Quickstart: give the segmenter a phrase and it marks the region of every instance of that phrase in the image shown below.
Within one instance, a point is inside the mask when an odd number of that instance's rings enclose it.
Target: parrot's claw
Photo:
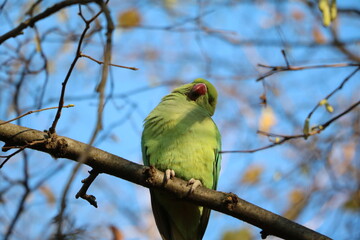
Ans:
[[[173,178],[174,176],[175,178],[175,171],[171,169],[167,169],[165,172],[165,177],[164,175],[165,179],[165,183],[169,182],[167,181]]]
[[[202,185],[201,181],[193,178],[191,178],[188,182],[187,184],[188,186],[191,185],[189,192],[189,193],[193,193],[196,188],[200,186],[202,186]]]

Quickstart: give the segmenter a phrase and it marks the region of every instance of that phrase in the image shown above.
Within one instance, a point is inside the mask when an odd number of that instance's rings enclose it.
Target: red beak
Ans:
[[[194,85],[189,94],[189,98],[194,101],[199,97],[206,94],[207,93],[207,89],[206,84],[202,83],[197,83],[199,84]]]

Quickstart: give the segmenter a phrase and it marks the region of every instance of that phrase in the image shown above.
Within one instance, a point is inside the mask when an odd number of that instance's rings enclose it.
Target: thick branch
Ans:
[[[189,194],[189,188],[186,181],[176,178],[169,180],[165,186],[163,182],[164,173],[152,167],[148,167],[140,165],[101,150],[94,147],[90,147],[85,164],[91,166],[99,172],[106,173],[129,181],[147,187],[161,189],[178,197],[232,216],[241,220],[245,221],[262,229],[265,235],[274,235],[284,239],[303,240],[328,240],[329,238],[298,224],[280,216],[270,212],[239,198],[234,194],[230,194],[212,190],[201,186],[195,189],[193,193]],[[0,141],[5,142],[7,147],[12,146],[20,146],[29,145],[29,148],[48,153],[57,158],[65,158],[76,161],[81,156],[84,151],[89,149],[88,145],[66,137],[56,136],[51,139],[47,133],[8,123],[0,126]],[[37,144],[28,144],[35,141],[37,141]],[[43,139],[47,141],[38,141]]]

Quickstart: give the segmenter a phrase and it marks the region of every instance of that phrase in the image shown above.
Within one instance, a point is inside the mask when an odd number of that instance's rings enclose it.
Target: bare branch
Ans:
[[[24,193],[22,195],[21,199],[18,204],[16,212],[9,225],[5,234],[4,239],[4,240],[8,240],[9,239],[18,220],[25,210],[26,199],[31,192],[31,190],[29,186],[29,168],[28,159],[29,161],[27,154],[24,152],[22,152],[23,158],[23,178],[21,182],[21,186],[22,185],[24,189]]]
[[[340,40],[338,33],[336,28],[333,27],[329,29],[331,30],[330,33],[331,33],[334,40],[334,46],[341,52],[346,56],[353,61],[355,61],[360,62],[360,56],[355,54],[354,51],[350,50],[346,45],[343,40]]]
[[[66,86],[77,61],[80,57],[81,49],[81,47],[87,31],[90,27],[90,23],[96,18],[91,19],[93,20],[87,21],[85,19],[85,27],[83,31],[79,40],[75,56],[72,63],[62,84],[61,95],[60,95],[58,111],[57,112],[53,122],[52,125],[49,130],[50,134],[54,134],[57,123],[60,118],[62,109],[64,104],[64,101]],[[96,15],[97,17],[101,12],[101,11]],[[81,13],[80,16],[82,16]]]
[[[319,126],[322,130],[326,128],[332,123],[341,117],[345,115],[349,112],[353,110],[355,108],[360,104],[360,100],[358,101],[352,105],[347,109],[341,113],[329,120],[325,123]]]
[[[111,63],[108,65],[121,68],[124,68],[136,71],[136,70],[140,70],[138,68],[125,66]],[[86,55],[82,53],[80,53],[80,57],[85,57],[90,59],[95,62],[99,64],[104,64],[104,62],[100,61],[95,59],[90,56]]]
[[[75,197],[78,198],[80,197],[86,200],[92,205],[96,208],[97,208],[97,204],[95,196],[86,194],[87,190],[98,175],[99,174],[96,170],[92,169],[89,173],[90,174],[87,178],[82,180],[83,185],[76,195]]]
[[[87,158],[89,153],[88,151],[95,140],[98,133],[102,128],[102,116],[104,105],[105,88],[107,80],[108,72],[108,66],[110,62],[111,58],[112,34],[114,27],[110,14],[109,10],[107,6],[108,0],[105,4],[103,1],[96,1],[100,8],[100,11],[96,14],[89,20],[86,20],[82,13],[81,7],[79,4],[79,15],[85,23],[85,29],[84,29],[78,44],[78,46],[74,60],[68,72],[66,79],[63,84],[62,93],[59,103],[59,106],[64,103],[64,95],[66,83],[78,59],[80,58],[82,42],[88,29],[90,28],[90,24],[101,14],[104,14],[107,22],[106,43],[104,50],[104,59],[105,59],[102,71],[102,75],[100,83],[97,88],[97,90],[99,93],[99,99],[97,115],[97,120],[95,128],[86,150],[77,158],[78,164],[74,168],[66,184],[62,194],[61,203],[61,207],[60,211],[58,215],[58,225],[56,235],[58,236],[62,236],[63,215],[65,211],[66,205],[66,197],[72,183],[81,165],[85,162]],[[57,120],[60,118],[61,112],[60,107],[57,115],[52,126],[49,131],[53,139]]]
[[[0,123],[0,125],[12,122],[13,121],[17,120],[25,116],[35,113],[47,110],[56,109],[59,107],[48,107],[50,108],[46,108],[37,110],[33,110],[26,112],[26,113],[19,116],[10,120]],[[63,106],[63,108],[67,108],[74,107],[74,105],[72,104],[68,104],[70,105]]]
[[[320,133],[325,130],[328,126],[341,117],[345,115],[354,109],[360,104],[360,100],[353,104],[348,108],[344,111],[322,124],[316,126],[312,128],[310,132],[306,134],[289,135],[270,133],[259,130],[258,129],[257,134],[260,134],[266,136],[270,138],[274,138],[276,140],[271,140],[273,143],[262,147],[248,150],[227,150],[219,152],[222,154],[227,153],[252,153],[270,148],[271,148],[277,145],[283,144],[283,143],[292,139],[303,138],[307,139],[310,136],[312,136]]]
[[[290,64],[287,57],[286,53],[284,49],[281,50],[281,51],[285,61],[287,67],[290,67]]]
[[[35,16],[28,19],[21,23],[15,28],[4,34],[4,35],[0,36],[0,44],[1,44],[5,41],[10,38],[15,37],[21,34],[23,30],[34,25],[37,21],[41,20],[57,12],[62,9],[72,5],[79,4],[86,4],[92,2],[96,2],[96,0],[64,0],[66,1],[59,2],[48,8],[44,11]]]
[[[0,169],[4,166],[9,159],[19,153],[25,149],[26,148],[21,148],[19,149],[13,153],[8,156],[0,156],[0,158],[5,158],[5,159],[0,165]]]
[[[324,99],[328,100],[330,97],[334,95],[337,91],[341,90],[347,81],[357,73],[360,69],[360,67],[357,68],[348,76],[341,82],[339,86],[326,96]],[[312,115],[321,104],[321,102],[319,102],[310,113],[309,113],[307,118],[310,119]]]
[[[295,71],[311,69],[320,68],[329,68],[348,67],[353,67],[355,66],[360,67],[360,63],[339,63],[335,64],[326,64],[307,66],[293,66],[289,65],[283,66],[271,66],[262,64],[258,64],[259,67],[268,68],[272,69],[270,70],[261,76],[256,79],[256,81],[260,81],[267,77],[268,77],[276,73],[287,71]]]

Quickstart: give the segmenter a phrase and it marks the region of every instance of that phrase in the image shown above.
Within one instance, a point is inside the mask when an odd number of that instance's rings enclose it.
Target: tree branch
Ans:
[[[60,2],[53,5],[37,15],[26,20],[21,23],[16,27],[8,32],[0,36],[0,44],[7,40],[7,39],[18,36],[18,35],[22,34],[22,31],[28,27],[32,27],[36,22],[45,18],[57,12],[62,9],[75,4],[86,4],[91,2],[95,2],[95,0],[66,0],[61,2]]]
[[[104,62],[97,60],[94,58],[88,55],[81,53],[80,52],[80,57],[85,57],[95,62],[100,65],[103,64],[104,64]],[[111,63],[108,64],[111,66],[122,68],[128,69],[136,71],[139,70],[138,68],[125,66]]]
[[[95,196],[86,194],[87,191],[90,186],[95,179],[99,174],[95,169],[89,171],[90,176],[82,180],[83,185],[76,195],[75,197],[78,199],[80,197],[86,200],[92,205],[96,208],[98,207],[97,205],[96,198]]]
[[[285,239],[302,240],[328,240],[331,239],[314,231],[273,213],[259,207],[239,198],[235,194],[216,191],[201,186],[195,189],[193,193],[189,194],[190,186],[187,186],[187,182],[178,178],[173,179],[164,184],[164,173],[152,167],[147,167],[127,160],[104,151],[72,139],[66,137],[50,135],[48,133],[8,123],[0,126],[0,141],[4,141],[6,146],[16,146],[20,147],[28,144],[30,148],[36,150],[48,153],[57,158],[65,158],[76,161],[82,156],[84,151],[88,151],[87,158],[84,164],[88,165],[95,169],[100,173],[106,173],[149,188],[156,188],[164,191],[184,200],[216,210],[244,221],[261,228],[263,236],[272,235]],[[37,144],[29,144],[33,141],[40,142]],[[38,141],[42,139],[46,141]]]

